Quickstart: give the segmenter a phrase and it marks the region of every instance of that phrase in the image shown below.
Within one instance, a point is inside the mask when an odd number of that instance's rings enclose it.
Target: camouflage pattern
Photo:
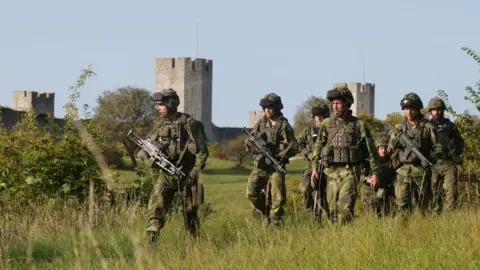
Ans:
[[[344,224],[353,220],[354,214],[354,207],[357,194],[356,187],[361,175],[361,162],[353,163],[335,163],[337,151],[332,151],[332,146],[335,141],[339,141],[338,133],[344,133],[344,129],[354,132],[359,141],[341,140],[342,142],[346,142],[350,145],[342,144],[341,148],[359,147],[364,155],[363,162],[368,159],[368,163],[371,173],[379,176],[379,157],[372,137],[368,127],[362,120],[348,113],[344,120],[340,119],[335,114],[321,122],[325,128],[328,139],[326,145],[322,148],[321,141],[317,140],[314,147],[314,156],[311,166],[318,164],[321,148],[323,157],[321,160],[325,165],[324,173],[328,176],[327,193],[327,198],[329,209],[329,215],[333,222],[337,222],[340,224]],[[337,131],[330,134],[333,121]]]
[[[416,205],[421,213],[425,214],[428,205],[431,198],[431,169],[424,169],[413,153],[405,157],[403,146],[399,143],[399,139],[392,133],[389,145],[389,152],[398,151],[399,157],[403,164],[396,171],[397,174],[395,184],[396,203],[397,213],[398,217],[405,217],[410,214]],[[396,128],[400,130],[420,146],[419,151],[427,158],[431,157],[431,153],[441,151],[442,147],[437,141],[437,134],[435,129],[432,124],[421,115],[419,115],[419,121],[413,126],[408,122],[406,118]],[[411,107],[419,109],[423,108],[423,104],[417,94],[409,93],[402,99],[401,104],[402,108]]]
[[[155,92],[152,97],[152,99],[155,103],[160,104],[164,104],[171,109],[176,110],[180,103],[179,97],[177,93],[172,89],[166,89],[159,92]]]
[[[313,208],[314,200],[313,193],[313,189],[310,182],[312,170],[310,162],[313,157],[313,149],[315,142],[319,139],[325,142],[327,142],[322,129],[321,121],[312,120],[301,132],[297,137],[297,141],[303,157],[304,156],[307,161],[303,174],[302,178],[299,185],[299,189],[302,195],[304,204],[305,210],[309,210]],[[326,186],[326,182],[322,184]],[[326,199],[325,196],[321,197]]]
[[[423,108],[423,103],[419,96],[415,93],[412,92],[405,95],[400,102],[400,105],[402,110],[407,107],[414,108],[420,110],[424,109]]]
[[[441,98],[437,97],[433,97],[429,102],[427,107],[428,111],[430,111],[434,109],[439,109],[446,110],[446,106],[444,102]]]
[[[327,92],[327,99],[332,102],[332,101],[336,99],[340,99],[344,101],[346,104],[347,110],[353,103],[354,105],[354,99],[352,94],[350,90],[345,86],[343,87],[337,87]]]
[[[162,116],[153,129],[149,137],[153,141],[157,142],[164,147],[170,157],[170,161],[178,166],[182,166],[185,173],[194,179],[194,183],[191,183],[192,189],[186,190],[186,201],[184,221],[185,228],[194,236],[197,234],[199,222],[197,214],[198,203],[194,203],[195,190],[197,190],[199,183],[198,179],[200,171],[204,168],[209,154],[206,141],[206,137],[203,128],[203,124],[186,114],[176,112],[172,118]],[[154,167],[154,171],[158,173],[159,176],[154,186],[149,203],[148,210],[148,224],[147,231],[151,241],[155,242],[159,232],[163,227],[165,223],[165,216],[171,206],[174,195],[177,191],[183,192],[185,179],[166,175],[160,170]],[[138,155],[141,159],[146,160],[150,157],[142,150]]]
[[[445,192],[445,208],[448,212],[458,208],[458,171],[452,157],[447,148],[444,148],[442,152],[437,153],[435,157],[436,162],[435,167],[435,171],[432,176],[432,191],[433,199],[432,206],[434,214],[439,215],[442,211],[443,207],[442,188]],[[438,134],[438,141],[444,145],[451,143],[456,155],[460,155],[463,153],[465,145],[464,141],[455,123],[442,116],[442,117],[437,120],[431,119],[430,122],[437,130]],[[432,109],[439,105],[437,104],[432,104]]]
[[[253,208],[259,211],[268,223],[279,224],[284,214],[284,206],[286,202],[286,196],[285,175],[275,170],[272,166],[267,164],[264,157],[262,157],[257,153],[253,153],[254,159],[254,167],[248,179],[246,191],[246,196],[251,202]],[[277,111],[278,117],[274,120],[269,120],[265,115],[256,123],[251,132],[254,137],[262,138],[266,142],[266,146],[277,159],[285,166],[289,158],[297,154],[298,148],[292,127],[279,111]],[[267,194],[270,194],[271,200],[270,210],[268,214],[266,205],[267,199]],[[266,98],[276,99],[277,104],[272,106],[278,106],[278,99],[270,93]]]
[[[281,100],[281,97],[279,96],[275,93],[269,93],[262,98],[259,105],[262,107],[270,107],[275,108],[279,113],[283,108],[283,104]]]
[[[380,180],[382,184],[380,188],[373,188],[366,183],[366,179],[362,180],[361,190],[364,213],[366,215],[373,215],[379,217],[384,217],[391,214],[390,206],[392,197],[395,195],[394,190],[395,169],[400,165],[398,155],[389,155],[385,150],[385,156],[380,156],[380,163],[381,171]],[[381,137],[375,141],[377,148],[383,147],[387,149],[389,141],[389,137]]]

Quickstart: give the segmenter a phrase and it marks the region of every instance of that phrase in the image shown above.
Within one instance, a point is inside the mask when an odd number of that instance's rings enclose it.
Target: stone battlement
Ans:
[[[54,110],[55,94],[50,92],[25,91],[14,91],[13,96],[13,109],[17,111],[28,111],[34,109],[37,115],[42,114],[50,114],[54,115]]]
[[[181,57],[177,58],[156,58],[155,63],[158,71],[159,67],[161,70],[176,69],[181,68],[187,70],[196,70],[211,71],[213,62],[211,61],[213,60],[199,58],[195,59],[188,57]]]

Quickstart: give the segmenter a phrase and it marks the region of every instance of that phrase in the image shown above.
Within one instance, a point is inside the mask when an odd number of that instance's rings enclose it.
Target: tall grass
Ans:
[[[413,216],[406,225],[397,223],[393,218],[379,219],[359,216],[353,224],[340,228],[332,227],[327,223],[322,226],[314,225],[310,213],[303,212],[295,191],[300,175],[301,161],[288,166],[292,174],[288,177],[289,195],[289,205],[284,226],[276,229],[265,228],[260,221],[252,217],[249,204],[245,197],[245,184],[248,170],[237,170],[230,174],[228,169],[234,167],[233,163],[214,161],[202,177],[206,187],[206,202],[211,206],[212,214],[202,214],[202,230],[199,238],[192,240],[184,230],[181,214],[171,215],[160,235],[159,244],[153,248],[145,247],[146,208],[136,206],[122,206],[112,207],[94,204],[90,207],[56,202],[36,208],[23,208],[19,205],[7,211],[0,217],[1,268],[8,269],[126,269],[333,269],[339,268],[356,269],[454,269],[458,268],[475,269],[480,268],[480,213],[474,209],[464,209],[455,213],[446,213],[440,218]]]

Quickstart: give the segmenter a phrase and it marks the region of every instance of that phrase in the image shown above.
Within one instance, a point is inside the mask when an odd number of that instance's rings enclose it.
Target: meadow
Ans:
[[[197,239],[191,239],[184,230],[181,214],[172,214],[161,233],[158,245],[153,247],[145,246],[146,208],[142,206],[126,205],[113,207],[97,204],[89,209],[56,202],[32,209],[18,205],[0,217],[0,266],[4,269],[476,269],[480,268],[480,217],[478,209],[465,207],[454,213],[445,213],[439,217],[413,215],[407,224],[400,223],[393,218],[362,217],[361,206],[357,200],[357,217],[352,224],[339,228],[326,223],[321,226],[314,223],[311,214],[303,210],[298,192],[298,185],[304,164],[302,160],[292,161],[287,167],[288,202],[284,227],[272,229],[264,227],[261,221],[253,217],[249,203],[245,197],[245,187],[250,168],[235,168],[235,163],[211,158],[201,177],[205,187],[205,202],[201,210],[202,223],[201,234]],[[127,185],[136,175],[131,171],[119,171],[122,181]]]

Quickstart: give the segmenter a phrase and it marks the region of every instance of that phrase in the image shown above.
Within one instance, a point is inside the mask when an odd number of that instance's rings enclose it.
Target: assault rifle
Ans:
[[[245,135],[250,146],[253,146],[254,150],[265,157],[266,161],[266,163],[273,166],[276,170],[281,172],[285,174],[287,172],[286,171],[282,166],[274,157],[270,151],[266,148],[266,143],[260,138],[256,138],[248,132],[246,128],[245,127],[241,130]]]
[[[154,163],[160,167],[164,172],[170,176],[174,176],[174,175],[178,176],[185,177],[185,173],[182,170],[182,166],[176,167],[173,163],[169,161],[167,155],[164,154],[160,145],[148,139],[146,140],[142,139],[131,130],[127,133],[127,137],[147,153],[149,157],[154,159]]]
[[[318,175],[319,173],[319,178],[316,179],[314,183],[315,197],[314,202],[313,213],[314,219],[317,223],[321,223],[322,211],[322,209],[326,211],[328,210],[326,209],[325,201],[326,198],[324,198],[325,194],[323,192],[322,188],[326,188],[322,185],[322,183],[326,183],[326,176],[323,172],[324,168],[324,165],[322,161],[321,162],[322,156],[322,151],[320,151],[321,155],[319,161],[317,169]]]
[[[455,146],[453,141],[451,140],[446,141],[446,139],[442,136],[439,135],[438,137],[440,138],[442,144],[446,146],[448,151],[448,155],[452,158],[452,160],[455,165],[459,165],[464,169],[462,160],[456,152],[457,152],[457,150]],[[438,133],[442,132],[442,128],[438,128]]]
[[[127,137],[147,153],[149,157],[153,159],[155,164],[161,168],[163,172],[170,176],[185,177],[185,196],[192,196],[194,205],[197,206],[203,203],[204,199],[204,193],[203,184],[198,183],[195,185],[190,186],[189,183],[190,176],[186,175],[182,170],[182,166],[178,167],[168,160],[169,157],[164,153],[164,147],[157,142],[153,142],[148,139],[146,140],[142,139],[131,130],[127,133]],[[186,201],[184,198],[184,202],[186,205]]]
[[[405,157],[407,157],[412,153],[420,160],[421,164],[425,169],[429,168],[434,169],[434,165],[419,151],[420,147],[416,142],[412,140],[404,133],[395,128],[390,122],[386,121],[385,122],[385,127],[397,137],[404,148],[404,153]]]

